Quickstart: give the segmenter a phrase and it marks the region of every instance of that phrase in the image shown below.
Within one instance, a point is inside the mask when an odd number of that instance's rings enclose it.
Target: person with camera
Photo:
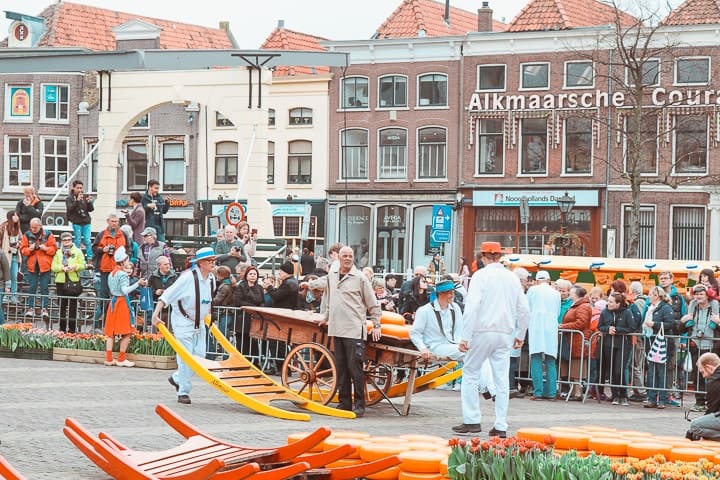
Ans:
[[[96,276],[98,276],[96,283],[96,294],[99,300],[95,315],[95,322],[99,321],[104,311],[104,300],[110,298],[108,287],[108,275],[115,269],[116,263],[114,257],[115,252],[119,247],[123,247],[127,248],[127,242],[125,234],[119,229],[119,219],[117,214],[112,213],[107,216],[107,227],[96,235],[94,247],[94,254],[96,262]]]
[[[707,352],[700,355],[694,367],[700,372],[707,386],[706,403],[706,409],[704,415],[691,421],[689,430],[686,433],[686,438],[695,441],[704,439],[707,440],[720,441],[720,368],[720,357],[716,354],[711,352]]]
[[[93,198],[83,192],[84,183],[80,180],[73,180],[72,187],[70,193],[65,201],[67,218],[73,225],[74,242],[75,246],[82,249],[88,261],[92,261],[92,252],[90,236],[91,234],[91,221],[90,212],[94,211]]]
[[[132,228],[133,234],[133,239],[138,245],[142,245],[143,241],[143,237],[142,232],[144,231],[146,222],[144,209],[142,203],[142,194],[139,192],[132,192],[128,203],[132,210],[125,210],[121,211],[125,214],[127,224]]]
[[[60,236],[61,244],[53,257],[52,270],[55,274],[56,293],[60,298],[59,314],[61,331],[75,333],[77,321],[77,297],[81,294],[83,289],[80,278],[80,272],[84,270],[86,266],[85,258],[79,247],[73,244],[73,235],[69,232],[63,232]]]
[[[41,218],[44,208],[44,204],[36,194],[33,186],[27,186],[23,188],[24,195],[23,199],[18,202],[15,209],[19,218],[21,232],[27,232],[30,227],[30,221],[34,218]]]
[[[23,235],[20,244],[20,252],[27,260],[29,304],[25,316],[34,317],[36,301],[35,296],[39,286],[41,299],[42,318],[45,322],[49,322],[49,314],[47,309],[49,302],[49,286],[52,261],[57,249],[57,245],[53,233],[43,230],[40,218],[32,218],[30,222],[29,230]]]
[[[157,269],[157,261],[160,257],[164,257],[171,259],[170,251],[167,244],[157,239],[157,233],[153,227],[146,227],[142,232],[143,242],[139,248],[138,263],[140,277],[147,278]]]
[[[163,215],[167,213],[169,209],[169,199],[164,199],[159,193],[160,185],[158,180],[152,179],[148,181],[147,191],[142,196],[141,203],[145,213],[145,227],[151,227],[155,229],[157,233],[157,238],[161,241],[165,242],[165,232],[163,219]]]
[[[216,264],[219,266],[227,266],[232,272],[236,271],[237,264],[241,262],[244,263],[247,261],[242,242],[237,239],[237,231],[235,226],[231,225],[226,225],[224,229],[223,240],[218,240],[214,247],[216,255]]]
[[[19,217],[15,211],[7,212],[6,220],[0,224],[0,247],[9,264],[10,272],[10,303],[17,303],[17,295],[18,274],[21,262],[21,256],[19,249],[20,238],[23,232],[20,229]]]

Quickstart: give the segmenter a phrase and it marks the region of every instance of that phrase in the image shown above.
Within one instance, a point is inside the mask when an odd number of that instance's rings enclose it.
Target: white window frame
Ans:
[[[146,174],[148,180],[150,176],[151,153],[151,149],[146,140],[132,140],[130,139],[122,144],[123,167],[122,171],[123,179],[123,192],[128,194],[135,191],[142,192],[146,191],[147,185],[140,189],[130,190],[128,188],[128,175],[129,175],[127,154],[129,145],[137,145],[144,144],[146,149]]]
[[[159,179],[161,192],[170,194],[170,195],[187,193],[188,187],[188,174],[187,176],[188,154],[187,141],[183,142],[175,141],[166,141],[162,142],[158,142],[157,157],[159,160]],[[182,190],[164,190],[165,182],[165,153],[164,149],[166,145],[178,145],[182,146],[183,152],[182,162],[183,168],[183,186]],[[178,159],[171,159],[172,162],[178,162]]]
[[[653,222],[652,220],[654,230],[652,250],[652,254],[648,256],[650,260],[656,258],[657,246],[657,211],[658,209],[656,204],[641,204],[640,207],[641,210],[645,209],[646,211],[651,209],[653,213]],[[625,214],[626,208],[632,205],[628,203],[622,203],[620,212],[621,214],[620,233],[619,254],[620,252],[619,258],[624,258],[625,236]]]
[[[34,85],[20,82],[21,83],[9,83],[5,84],[4,119],[4,123],[32,123],[34,118],[34,98],[35,90]],[[11,116],[11,97],[10,92],[12,88],[30,88],[30,93],[28,117],[15,117]]]
[[[656,130],[655,153],[655,171],[647,173],[641,173],[641,176],[648,177],[657,176],[659,171],[659,160],[660,134]],[[626,116],[624,120],[623,131],[623,171],[627,173],[627,131],[627,127],[628,117]]]
[[[588,118],[576,116],[577,117],[568,116],[563,121],[562,144],[562,156],[561,177],[593,177],[594,161],[593,163],[595,142],[593,141],[594,121],[592,118]],[[571,173],[567,171],[567,122],[574,118],[588,120],[590,121],[590,168],[589,172],[575,173]]]
[[[711,81],[712,77],[712,61],[710,56],[688,56],[676,58],[674,64],[674,68],[673,85],[678,86],[703,85],[709,85]],[[679,82],[678,80],[679,71],[678,64],[684,60],[707,60],[708,64],[708,77],[705,81],[699,82]]]
[[[313,126],[314,118],[314,113],[312,107],[307,107],[299,106],[299,107],[288,108],[288,126],[294,128],[303,127],[307,128]],[[300,111],[301,115],[298,117],[293,117],[292,114],[295,111]],[[293,123],[290,119],[296,118],[300,120],[298,123]],[[309,112],[309,116],[303,115],[306,111]],[[305,121],[309,119],[309,122]]]
[[[266,184],[269,185],[275,185],[276,157],[276,142],[272,141],[268,141],[268,149],[267,160],[266,169],[267,167]],[[272,159],[272,177],[270,170],[270,162]],[[272,145],[272,149],[270,148]]]
[[[34,137],[31,135],[12,135],[4,134],[4,185],[3,190],[9,192],[21,192],[27,186],[32,186],[33,173],[34,167],[34,160],[33,149]],[[30,144],[30,164],[29,183],[26,185],[10,185],[9,183],[10,167],[9,169],[10,161],[9,143],[11,138],[29,138]]]
[[[551,82],[551,66],[550,62],[526,62],[520,64],[519,79],[518,79],[520,91],[536,91],[549,90]],[[523,72],[525,67],[534,65],[545,65],[547,68],[547,86],[543,87],[523,87]]]
[[[505,91],[507,88],[507,73],[508,69],[506,64],[497,63],[493,64],[483,64],[477,65],[476,78],[476,91],[481,92],[486,92]],[[484,67],[502,67],[504,72],[503,77],[503,84],[501,88],[489,88],[485,89],[481,88],[480,83],[480,70]]]
[[[370,146],[371,138],[369,129],[365,128],[349,127],[344,129],[340,129],[338,143],[340,146],[338,158],[338,177],[337,182],[360,183],[367,183],[370,179]],[[366,176],[362,178],[349,178],[347,179],[343,178],[343,147],[343,136],[344,132],[350,130],[355,130],[364,131],[367,135],[366,155],[364,159],[366,172]]]
[[[277,123],[277,113],[275,108],[268,108],[268,127],[271,128],[275,128]]]
[[[416,128],[416,136],[415,134],[416,144],[415,181],[420,182],[447,182],[448,168],[448,131],[447,127],[436,125],[425,125]],[[443,161],[444,165],[444,171],[445,175],[442,177],[420,177],[420,157],[421,151],[420,134],[421,130],[429,129],[434,128],[443,130],[445,132],[444,155]]]
[[[475,144],[476,145],[474,159],[475,160],[474,173],[475,177],[505,177],[505,153],[506,141],[504,127],[502,129],[500,133],[490,133],[489,135],[495,136],[499,135],[502,139],[502,144],[503,146],[500,153],[500,157],[502,162],[502,170],[498,173],[486,173],[480,172],[480,138],[484,134],[481,131],[480,126],[481,122],[491,120],[496,120],[504,123],[504,118],[479,118],[476,125]]]
[[[40,186],[39,190],[42,192],[50,192],[54,193],[60,190],[65,182],[66,182],[71,172],[70,165],[71,154],[70,153],[70,137],[45,135],[41,135],[39,138],[39,159],[40,181]],[[45,140],[52,140],[57,144],[58,141],[62,141],[66,142],[66,165],[65,178],[62,183],[58,178],[58,186],[54,187],[48,186],[46,183],[45,154]],[[55,165],[57,168],[57,160]]]
[[[416,82],[416,109],[428,110],[431,109],[449,109],[450,92],[449,75],[444,72],[424,72],[417,75]],[[444,77],[446,86],[445,99],[446,103],[443,105],[421,105],[420,90],[421,78],[431,75],[439,75]]]
[[[671,159],[672,157],[672,167],[671,176],[687,176],[692,177],[707,176],[709,171],[710,153],[710,131],[709,118],[703,114],[698,115],[689,115],[692,116],[700,116],[705,117],[706,132],[705,137],[705,150],[706,154],[705,161],[705,168],[703,172],[685,172],[679,173],[676,171],[677,163],[676,155],[677,145],[677,135],[678,131],[677,126],[677,121],[680,115],[674,115],[673,123],[672,142],[671,146],[672,150]]]
[[[591,60],[571,60],[564,62],[564,70],[563,83],[564,81],[563,89],[573,90],[582,89],[589,89],[595,87],[595,81],[596,75],[594,62]],[[573,64],[588,64],[589,62],[592,74],[591,83],[588,85],[568,85],[568,67]]]
[[[213,144],[213,155],[212,159],[213,163],[213,171],[212,184],[219,187],[216,188],[227,188],[226,185],[236,185],[239,178],[240,161],[239,158],[239,143],[232,140],[219,140]],[[224,183],[217,182],[217,164],[218,156],[227,159],[232,158],[232,154],[218,154],[218,145],[224,143],[235,144],[236,148],[235,156],[236,166],[236,182],[222,182]]]
[[[652,87],[659,86],[661,82],[662,70],[661,71],[662,66],[662,62],[660,58],[647,58],[645,63],[655,61],[653,62],[657,62],[657,79],[655,83],[651,84],[643,85],[645,87]],[[630,82],[629,74],[629,70],[626,66],[625,71],[625,85],[633,88],[634,84]]]
[[[371,97],[370,84],[370,80],[368,76],[362,75],[351,75],[340,78],[340,97],[339,110],[358,111],[366,111],[370,109],[370,101]],[[362,105],[356,106],[346,105],[344,100],[345,86],[345,82],[352,79],[364,79],[367,83],[367,105]],[[356,97],[348,97],[351,98],[358,98]]]
[[[707,217],[708,209],[705,205],[691,204],[670,204],[669,227],[667,230],[668,234],[668,242],[669,248],[668,253],[668,257],[672,257],[674,252],[673,232],[675,228],[674,224],[675,208],[694,208],[703,210],[703,232],[702,253],[701,258],[695,260],[701,261],[706,259],[707,246],[708,226]]]
[[[84,184],[85,191],[88,193],[97,193],[97,190],[92,188],[93,178],[93,173],[94,169],[92,157],[91,157],[86,164],[87,174],[87,178]],[[83,154],[83,160],[98,142],[98,138],[85,138],[83,142],[84,149]],[[98,171],[99,169],[99,150],[95,149],[94,155],[98,155]]]
[[[408,177],[409,163],[409,134],[408,129],[400,127],[390,126],[388,127],[377,129],[377,139],[376,178],[376,182],[402,182],[407,181]],[[404,175],[396,177],[384,177],[381,175],[382,169],[382,160],[381,149],[382,147],[380,143],[382,132],[387,130],[399,130],[405,132],[404,161]]]
[[[523,145],[522,143],[523,135],[522,131],[523,127],[523,121],[541,118],[545,119],[546,125],[546,133],[547,131],[547,127],[548,117],[538,117],[536,118],[524,118],[520,119],[520,124],[518,129],[519,133],[518,158],[517,173],[517,177],[548,177],[550,174],[549,162],[550,164],[549,151],[549,135],[545,133],[545,173],[522,173],[523,151]]]
[[[44,123],[63,124],[70,124],[70,107],[71,103],[70,92],[70,85],[61,83],[49,83],[40,83],[40,122]],[[60,113],[60,105],[65,102],[60,102],[60,89],[64,88],[67,89],[67,118],[64,119],[60,118],[52,118],[46,117],[46,113],[45,88],[48,86],[55,86],[57,89],[57,98],[56,102],[58,117]]]
[[[303,139],[295,139],[287,141],[287,154],[286,169],[287,173],[286,178],[286,185],[303,186],[312,185],[312,179],[313,147],[313,143],[311,140]],[[301,172],[303,164],[303,162],[309,160],[310,170],[309,177],[310,177],[308,182],[299,181],[290,183],[290,176],[294,175],[298,177],[302,176]],[[302,142],[310,145],[310,153],[304,153],[290,152],[292,146],[296,141],[299,145]],[[297,167],[300,169],[297,174],[291,173],[290,169],[291,165],[291,156],[298,159]]]
[[[392,73],[379,76],[377,80],[377,110],[409,110],[409,79],[407,75],[399,74],[395,73]],[[396,105],[398,106],[390,105],[391,106],[385,105],[386,106],[381,105],[381,80],[389,77],[395,77],[404,78],[406,86],[405,97],[405,105]]]

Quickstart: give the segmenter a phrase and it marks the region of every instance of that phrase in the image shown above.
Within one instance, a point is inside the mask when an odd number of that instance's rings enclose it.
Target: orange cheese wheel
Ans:
[[[419,441],[420,442],[438,442],[448,446],[448,440],[438,436],[422,434],[402,434],[397,437],[413,442]]]
[[[332,433],[331,438],[347,438],[366,439],[372,436],[368,433],[350,430],[333,430]]]
[[[383,311],[380,320],[381,326],[382,324],[405,325],[405,318],[400,314],[393,312]]]
[[[720,464],[720,454],[716,454],[712,459],[713,463],[718,464]]]
[[[673,443],[671,442],[682,440],[687,440],[683,437],[677,436],[653,436],[651,441],[656,441],[668,443]]]
[[[442,446],[433,450],[438,451],[448,456],[449,456],[452,451],[452,447],[448,446]]]
[[[373,474],[367,475],[367,478],[371,480],[394,480],[398,479],[400,471],[399,467],[395,466],[379,472]]]
[[[638,438],[638,437],[647,439],[653,436],[651,433],[647,432],[628,430],[621,430],[616,432],[617,435],[626,438]]]
[[[329,450],[344,445],[350,445],[355,449],[350,453],[344,458],[353,459],[359,459],[360,457],[358,447],[367,442],[363,439],[357,438],[350,438],[334,437],[334,436],[327,439],[323,442],[323,450]]]
[[[670,453],[669,461],[696,462],[702,458],[709,459],[713,459],[715,455],[714,452],[705,449],[693,447],[683,447],[679,448],[673,448]]]
[[[288,435],[287,439],[287,443],[290,444],[298,441],[310,435],[310,432],[299,432]],[[323,442],[322,441],[307,451],[311,452],[319,452],[323,451]]]
[[[401,462],[399,466],[402,472],[427,473],[434,473],[439,474],[439,465],[440,461],[448,457],[442,453],[431,450],[408,450],[397,455]]]
[[[577,427],[585,431],[592,432],[614,432],[618,431],[615,428],[599,426],[592,425],[589,425],[585,426]]]
[[[408,442],[400,437],[388,436],[372,436],[364,438],[367,442],[372,443],[400,443],[404,445]]]
[[[382,335],[386,335],[402,339],[409,339],[410,327],[405,325],[383,324],[385,325],[381,325],[381,331]]]
[[[586,431],[577,427],[571,427],[559,426],[557,427],[549,427],[549,429],[553,432],[559,431],[560,432],[582,433],[587,433]]]
[[[405,442],[389,443],[372,443],[368,442],[358,447],[360,458],[366,462],[370,462],[384,458],[393,455],[397,455],[405,451],[407,449]]]
[[[523,439],[536,441],[540,443],[545,443],[546,438],[551,437],[554,432],[548,429],[542,428],[522,428],[517,430],[516,436]]]
[[[398,480],[443,480],[443,475],[439,473],[426,473],[403,471],[401,467],[401,470],[398,476]]]
[[[618,438],[600,437],[591,437],[588,441],[588,445],[587,449],[595,451],[598,454],[610,456],[617,456],[624,457],[627,453],[628,440]]]
[[[448,472],[448,458],[447,456],[442,460],[440,461],[439,466],[439,472],[443,475],[447,476]]]
[[[358,465],[364,462],[358,458],[344,458],[330,463],[325,466],[325,468],[338,468]]]
[[[552,435],[555,440],[554,444],[554,448],[558,449],[577,450],[587,450],[588,446],[588,440],[592,437],[588,434],[567,432],[553,432]]]
[[[439,451],[439,444],[432,442],[412,441],[408,441],[407,446],[408,450],[426,450]]]
[[[672,449],[670,445],[657,442],[643,441],[631,442],[627,447],[627,455],[633,457],[640,459],[645,459],[650,458],[657,454],[661,454],[668,458]]]

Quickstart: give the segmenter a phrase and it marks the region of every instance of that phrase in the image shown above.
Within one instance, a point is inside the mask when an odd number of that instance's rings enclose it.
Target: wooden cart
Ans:
[[[290,350],[283,362],[280,374],[283,385],[296,391],[301,395],[324,404],[337,400],[336,395],[338,387],[336,362],[332,351],[332,338],[327,336],[327,329],[319,324],[323,321],[323,316],[317,313],[277,308],[255,307],[242,307],[251,316],[250,337],[261,340],[273,340],[285,342]],[[410,340],[384,335],[379,342],[367,341],[365,353],[366,406],[374,405],[384,399],[401,415],[408,415],[412,394],[438,385],[458,377],[459,372],[447,373],[457,364],[453,362],[444,365],[421,377],[417,377],[418,368],[433,368],[420,358],[419,353]],[[396,368],[407,368],[409,372],[405,380],[396,384],[393,373]],[[390,398],[404,396],[404,401],[400,411]]]

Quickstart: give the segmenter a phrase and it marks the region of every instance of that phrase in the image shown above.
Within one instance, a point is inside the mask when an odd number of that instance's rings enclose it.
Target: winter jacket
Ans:
[[[99,270],[102,272],[108,273],[112,271],[116,264],[114,256],[103,251],[104,247],[112,245],[116,251],[121,246],[127,248],[127,241],[124,233],[120,229],[116,229],[112,234],[108,228],[98,233],[94,247],[93,258],[99,258]]]
[[[605,308],[600,315],[598,330],[604,334],[603,343],[603,348],[620,348],[631,345],[631,338],[625,336],[637,331],[638,326],[634,316],[629,308],[619,308],[615,310],[611,310]],[[609,330],[613,325],[615,328],[615,334],[610,336]]]
[[[226,280],[219,284],[215,292],[212,302],[213,307],[230,307],[234,306],[234,301],[233,297],[234,291],[234,287],[231,285],[229,280]]]
[[[164,256],[171,260],[170,250],[164,242],[156,241],[154,244],[150,245],[146,255],[145,251],[147,244],[139,244],[138,255],[138,264],[140,275],[141,277],[145,277],[157,269],[157,260],[160,256]]]
[[[298,288],[299,286],[297,280],[293,277],[288,277],[282,282],[278,288],[272,287],[267,288],[267,292],[272,299],[273,303],[272,304],[274,308],[278,308],[297,309],[298,297]]]
[[[152,290],[154,299],[156,300],[161,296],[157,294],[157,290],[164,290],[171,286],[177,279],[178,277],[177,273],[171,269],[166,275],[162,275],[157,268],[150,276],[148,285]]]
[[[580,358],[582,354],[584,340],[589,340],[592,333],[590,329],[590,323],[592,315],[592,309],[588,297],[584,297],[572,303],[563,318],[563,322],[559,325],[559,329],[572,330],[580,330],[583,334],[582,336],[576,332],[565,333],[571,336],[571,352],[572,358]]]
[[[91,221],[90,212],[94,211],[94,206],[93,202],[87,199],[87,196],[83,195],[83,200],[77,200],[77,196],[70,194],[65,200],[67,216],[68,221],[73,223],[75,225],[88,225]]]
[[[143,238],[142,233],[145,228],[145,212],[141,204],[136,204],[134,208],[126,214],[126,222],[132,228],[134,241],[140,246],[143,242]]]
[[[25,232],[29,230],[30,221],[34,218],[41,218],[44,207],[43,202],[35,195],[33,202],[29,205],[25,205],[24,201],[20,200],[17,204],[15,210],[19,218],[21,232]]]
[[[58,248],[53,258],[52,265],[52,271],[55,272],[55,284],[65,283],[67,281],[66,277],[69,277],[71,282],[78,282],[80,279],[79,272],[85,270],[86,265],[85,258],[82,251],[74,245],[71,245],[69,252],[69,256],[67,260],[68,266],[75,267],[75,269],[66,273],[63,269],[63,248]]]
[[[705,414],[708,414],[720,412],[720,367],[717,367],[711,376],[706,379],[706,410]]]
[[[35,237],[36,239],[31,242],[30,236],[33,234],[29,231],[22,236],[20,244],[20,251],[27,260],[27,265],[28,271],[35,273],[44,272],[48,272],[51,270],[53,258],[57,249],[57,245],[53,234],[42,229]],[[37,248],[30,249],[30,245],[43,244],[47,246],[47,250],[43,251]]]
[[[251,306],[262,306],[264,302],[264,295],[263,288],[258,284],[251,286],[246,282],[241,282],[236,287],[234,291],[234,304],[236,307]]]
[[[161,195],[151,196],[146,192],[142,196],[141,203],[145,213],[145,227],[153,227],[159,235],[164,232],[163,219],[163,215],[169,211],[169,203],[165,201]],[[148,204],[155,202],[156,206],[156,209],[148,207]]]

